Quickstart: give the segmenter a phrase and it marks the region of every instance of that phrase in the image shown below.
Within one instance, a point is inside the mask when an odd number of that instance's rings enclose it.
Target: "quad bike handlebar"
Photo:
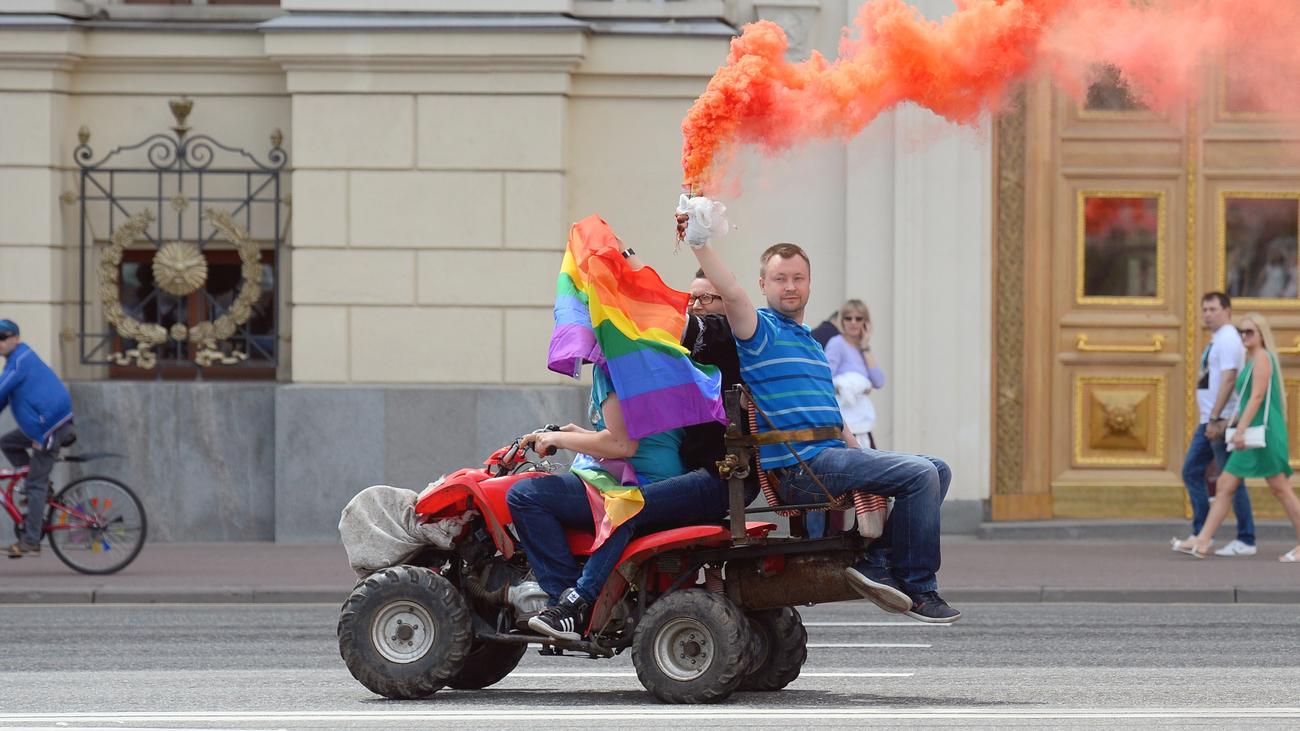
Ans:
[[[515,439],[509,444],[496,451],[484,464],[490,468],[494,466],[500,466],[499,474],[503,474],[512,467],[526,462],[526,449],[520,449],[522,437]],[[532,434],[560,431],[560,426],[553,424],[548,424],[543,427],[532,432]],[[555,449],[550,449],[545,452],[535,452],[542,458],[555,454]]]

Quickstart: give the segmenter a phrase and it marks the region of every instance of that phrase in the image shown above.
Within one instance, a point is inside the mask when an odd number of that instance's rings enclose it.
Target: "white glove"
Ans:
[[[685,232],[685,239],[692,248],[701,248],[711,239],[727,235],[730,227],[725,215],[726,208],[723,204],[702,196],[692,197],[682,193],[676,213],[688,216],[688,223]]]

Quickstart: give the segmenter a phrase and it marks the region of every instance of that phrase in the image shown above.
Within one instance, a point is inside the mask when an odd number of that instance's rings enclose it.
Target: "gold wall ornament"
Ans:
[[[190,328],[187,339],[201,347],[194,361],[202,368],[217,364],[231,365],[248,359],[248,354],[237,350],[226,356],[216,346],[218,341],[226,340],[234,336],[239,326],[244,324],[252,317],[252,306],[262,295],[261,280],[262,272],[261,249],[242,228],[235,224],[228,213],[209,208],[204,212],[212,226],[226,238],[236,249],[240,257],[242,284],[227,312],[213,320],[202,322]]]
[[[1134,344],[1094,344],[1089,342],[1088,334],[1081,333],[1076,336],[1075,346],[1077,351],[1082,352],[1129,353],[1158,353],[1163,350],[1166,338],[1163,334],[1150,334],[1150,345]]]
[[[261,250],[245,231],[233,222],[229,214],[209,208],[204,213],[212,225],[239,252],[243,282],[232,304],[222,316],[188,327],[178,322],[169,329],[154,323],[144,323],[126,313],[120,298],[120,273],[125,249],[143,235],[155,218],[153,210],[145,209],[131,217],[113,232],[109,244],[102,253],[99,268],[99,291],[105,317],[122,338],[137,341],[137,347],[109,355],[109,359],[119,365],[136,365],[149,370],[157,365],[157,356],[153,349],[171,339],[190,342],[200,346],[194,362],[201,367],[216,365],[232,365],[248,359],[248,353],[235,351],[228,355],[217,348],[217,342],[233,337],[239,328],[251,318],[254,304],[261,296]],[[172,242],[165,245],[154,255],[153,270],[159,288],[178,296],[192,294],[206,281],[207,265],[199,246],[191,242]]]
[[[1108,436],[1131,436],[1138,420],[1137,403],[1120,403],[1102,402],[1103,425]]]
[[[184,297],[196,291],[205,283],[208,273],[207,262],[202,252],[195,243],[187,241],[174,241],[165,244],[155,253],[152,263],[152,270],[155,281],[161,290],[178,297]]]
[[[106,319],[123,338],[136,341],[138,346],[123,353],[113,353],[108,357],[119,365],[128,365],[134,362],[144,369],[150,369],[156,366],[157,358],[151,349],[166,342],[168,338],[167,330],[158,324],[142,322],[126,313],[120,302],[120,267],[125,249],[145,232],[154,219],[153,210],[145,209],[130,218],[113,231],[108,247],[102,253],[99,268],[99,291]]]
[[[1277,346],[1275,343],[1275,353],[1279,355],[1295,355],[1300,354],[1300,336],[1295,337],[1291,346]]]
[[[169,100],[169,107],[177,123],[172,129],[177,133],[178,137],[183,139],[190,129],[187,123],[187,119],[193,108],[195,102],[187,97],[182,96],[181,98]]]
[[[1160,467],[1165,465],[1167,424],[1166,377],[1162,376],[1075,376],[1073,391],[1073,464],[1077,467]]]

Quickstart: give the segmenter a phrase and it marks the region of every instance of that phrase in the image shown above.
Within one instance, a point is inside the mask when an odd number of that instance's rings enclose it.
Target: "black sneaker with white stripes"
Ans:
[[[528,627],[540,633],[558,639],[577,641],[581,639],[586,626],[589,609],[589,603],[577,593],[575,589],[569,587],[561,596],[560,602],[556,605],[546,607],[542,612],[528,621]]]

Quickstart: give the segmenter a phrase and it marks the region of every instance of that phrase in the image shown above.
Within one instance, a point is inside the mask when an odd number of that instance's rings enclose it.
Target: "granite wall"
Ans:
[[[444,472],[476,464],[513,437],[549,422],[581,422],[587,406],[584,387],[519,387],[315,386],[260,383],[81,382],[69,384],[74,399],[79,440],[72,452],[114,452],[124,455],[83,465],[59,465],[55,484],[89,473],[118,477],[135,489],[147,508],[150,541],[168,542],[243,541],[336,542],[339,511],[358,490],[377,483],[420,489]],[[14,428],[6,411],[0,429]]]
[[[486,457],[516,436],[549,423],[584,423],[588,391],[579,387],[474,387],[328,386],[295,384],[278,387],[275,393],[275,439],[276,445],[274,531],[275,540],[291,542],[336,541],[339,511],[359,490],[376,483],[419,490],[446,472],[481,464]]]

